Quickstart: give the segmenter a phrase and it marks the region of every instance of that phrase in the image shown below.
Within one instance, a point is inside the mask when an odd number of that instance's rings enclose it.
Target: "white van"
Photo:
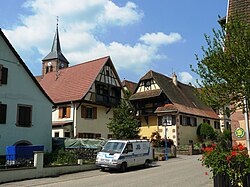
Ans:
[[[109,140],[100,152],[98,152],[96,159],[96,165],[102,169],[103,171],[105,168],[114,169],[118,169],[122,172],[126,171],[127,166],[128,167],[142,165],[143,165],[148,168],[149,164],[153,161],[153,155],[151,146],[149,141],[147,140]]]

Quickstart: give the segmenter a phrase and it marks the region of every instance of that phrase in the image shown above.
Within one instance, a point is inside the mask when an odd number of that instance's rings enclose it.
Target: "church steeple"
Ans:
[[[69,66],[69,63],[62,53],[60,44],[58,28],[58,18],[57,21],[56,30],[55,34],[51,50],[49,54],[42,59],[43,63],[43,66],[42,75],[44,75],[49,72],[53,71],[57,71],[60,69],[65,68]]]

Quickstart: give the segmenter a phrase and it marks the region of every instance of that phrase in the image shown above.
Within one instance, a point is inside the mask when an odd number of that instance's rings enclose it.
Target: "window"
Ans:
[[[59,132],[55,132],[54,135],[54,137],[59,137]]]
[[[197,126],[197,119],[195,118],[190,118],[190,125],[193,126]]]
[[[17,108],[18,112],[17,110],[17,126],[26,127],[31,127],[32,123],[32,106],[22,105],[18,105]]]
[[[106,85],[97,85],[97,94],[104,95],[108,95],[108,89]]]
[[[151,82],[152,81],[148,80],[144,82],[144,86],[146,87],[150,87],[151,86]]]
[[[231,130],[231,126],[229,122],[226,122],[226,129]]]
[[[7,105],[5,104],[0,104],[0,124],[6,124],[6,119],[7,109]]]
[[[86,110],[86,118],[88,118],[92,119],[93,117],[93,108],[91,108],[87,107]]]
[[[3,84],[7,84],[8,70],[8,68],[2,67],[4,66],[0,64],[0,86]]]
[[[67,107],[60,107],[59,110],[59,118],[70,118],[71,107],[69,106],[65,106]]]
[[[163,116],[162,122],[163,120],[163,125],[167,125],[167,126],[172,125],[172,116],[170,116],[166,115],[168,116]],[[166,123],[167,124],[165,124],[165,123]]]
[[[107,137],[109,139],[113,138],[113,134],[108,134]]]
[[[203,123],[205,123],[210,124],[210,120],[206,119],[203,119]]]
[[[188,126],[186,125],[193,126],[197,126],[197,119],[193,117],[190,117],[181,115],[180,118],[180,124],[184,126]]]
[[[95,107],[91,107],[83,106],[82,104],[81,109],[81,116],[82,118],[93,119],[97,119],[97,108]]]
[[[214,128],[216,129],[220,129],[220,122],[218,121],[214,121]]]
[[[132,143],[128,143],[125,148],[124,151],[127,152],[133,152],[133,147]]]
[[[66,137],[70,138],[70,132],[64,132],[64,137]]]

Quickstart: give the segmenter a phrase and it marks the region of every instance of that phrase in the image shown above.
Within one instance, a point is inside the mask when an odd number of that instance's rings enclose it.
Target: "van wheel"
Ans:
[[[127,167],[126,163],[122,163],[120,167],[120,172],[125,172],[127,168]]]
[[[105,169],[104,167],[103,167],[101,167],[101,171],[103,171],[104,173]]]
[[[144,164],[144,167],[147,168],[149,167],[150,163],[149,159],[148,161],[147,159]]]

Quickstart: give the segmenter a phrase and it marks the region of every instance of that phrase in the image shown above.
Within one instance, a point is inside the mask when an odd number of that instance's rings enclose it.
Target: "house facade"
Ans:
[[[122,86],[120,80],[110,57],[105,57],[82,63],[69,67],[69,63],[63,55],[61,50],[58,31],[58,27],[57,29],[51,51],[43,60],[42,76],[39,78],[39,82],[46,92],[53,100],[57,107],[52,112],[52,137],[59,137],[84,138],[100,138],[98,137],[108,138],[112,137],[112,133],[108,131],[107,124],[113,116],[113,107],[119,103],[121,96]]]
[[[149,139],[153,132],[158,132],[163,139],[165,135],[165,124],[167,131],[167,138],[172,139],[175,145],[187,144],[191,142],[199,142],[196,133],[198,125],[205,122],[211,125],[215,130],[220,131],[220,119],[216,113],[209,107],[200,101],[196,95],[195,88],[190,85],[183,84],[177,81],[177,76],[174,74],[172,79],[162,74],[152,71],[148,71],[140,80],[134,93],[130,98],[131,103],[133,104],[136,110],[136,115],[140,122],[141,128],[140,134],[142,138]]]
[[[240,143],[247,145],[246,139],[247,139],[246,131],[247,133],[245,117],[242,109],[236,109],[234,113],[230,116],[231,118],[231,124],[232,138],[233,144]],[[250,22],[250,1],[248,0],[229,0],[228,2],[228,6],[227,21],[228,19],[228,18],[236,16],[242,21],[248,24],[249,26]],[[248,117],[249,115],[250,113],[248,113]],[[247,128],[250,129],[250,127]],[[250,120],[249,123],[250,125]]]
[[[46,151],[51,151],[52,142],[51,137],[51,123],[52,119],[51,115],[51,111],[53,104],[52,100],[48,96],[41,87],[23,61],[17,53],[0,28],[0,101],[0,155],[5,155],[6,146],[19,145],[44,145]]]

